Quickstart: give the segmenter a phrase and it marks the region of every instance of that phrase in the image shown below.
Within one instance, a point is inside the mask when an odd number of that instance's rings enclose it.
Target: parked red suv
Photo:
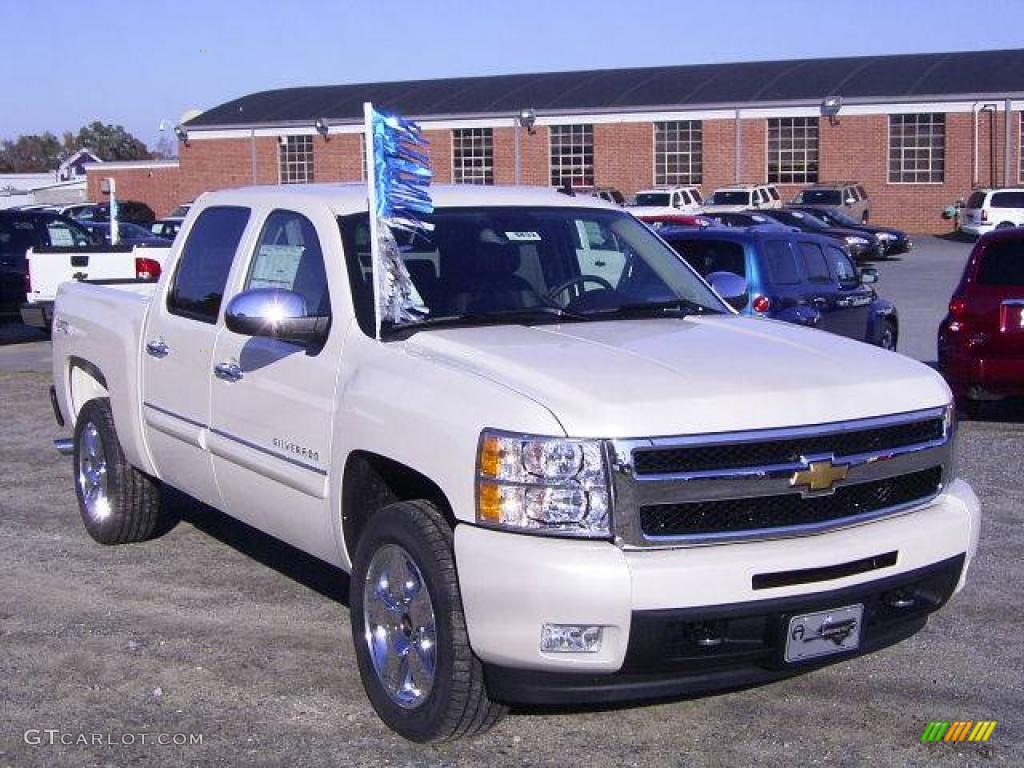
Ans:
[[[949,311],[938,331],[938,364],[954,393],[959,408],[968,415],[975,413],[982,401],[1005,396],[1024,396],[1024,227],[1015,227],[984,235],[975,244],[949,305]]]

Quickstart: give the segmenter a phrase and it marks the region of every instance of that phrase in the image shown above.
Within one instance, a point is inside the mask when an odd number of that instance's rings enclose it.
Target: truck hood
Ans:
[[[628,320],[533,326],[501,326],[421,331],[404,342],[409,353],[425,356],[494,381],[547,407],[571,437],[634,437],[708,433],[824,423],[898,413],[945,405],[951,397],[940,375],[910,358],[820,331],[767,320],[730,316]]]

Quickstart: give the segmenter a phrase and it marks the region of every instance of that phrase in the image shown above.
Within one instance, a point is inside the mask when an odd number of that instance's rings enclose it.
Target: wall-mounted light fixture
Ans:
[[[326,118],[319,118],[314,123],[315,130],[323,137],[325,141],[329,141],[329,125]]]
[[[827,117],[830,125],[839,125],[838,115],[842,107],[842,100],[840,96],[836,95],[826,97],[822,102],[821,107],[821,113],[823,117]]]
[[[520,126],[526,129],[529,135],[534,135],[536,131],[535,125],[536,121],[536,111],[530,108],[525,108],[520,110],[517,119]]]
[[[183,143],[186,147],[189,146],[188,133],[186,129],[180,124],[177,124],[174,129],[175,134],[178,140]]]

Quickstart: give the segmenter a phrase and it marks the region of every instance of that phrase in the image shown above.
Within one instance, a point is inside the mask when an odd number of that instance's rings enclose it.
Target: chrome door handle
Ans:
[[[164,341],[160,340],[151,340],[146,343],[145,347],[148,354],[157,358],[163,358],[169,353],[170,349]]]
[[[230,382],[235,382],[242,378],[242,369],[237,363],[231,362],[217,364],[214,367],[214,372],[217,378]]]

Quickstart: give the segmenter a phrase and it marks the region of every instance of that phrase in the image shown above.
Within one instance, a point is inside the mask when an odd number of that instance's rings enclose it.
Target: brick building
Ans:
[[[1024,50],[1009,50],[645,68],[294,88],[251,94],[213,108],[182,125],[178,161],[107,164],[89,169],[89,198],[101,200],[100,177],[116,176],[119,197],[147,201],[159,215],[205,191],[242,185],[360,180],[366,176],[361,151],[362,104],[365,100],[417,119],[427,134],[437,182],[512,184],[519,181],[537,185],[615,186],[627,195],[657,185],[696,183],[707,193],[717,187],[742,182],[777,182],[785,198],[812,181],[857,180],[871,195],[872,221],[924,232],[949,230],[941,210],[975,186],[997,186],[1024,182],[1020,110],[1024,104]],[[523,125],[522,114],[536,118],[528,131]],[[840,105],[832,116],[826,100]]]

